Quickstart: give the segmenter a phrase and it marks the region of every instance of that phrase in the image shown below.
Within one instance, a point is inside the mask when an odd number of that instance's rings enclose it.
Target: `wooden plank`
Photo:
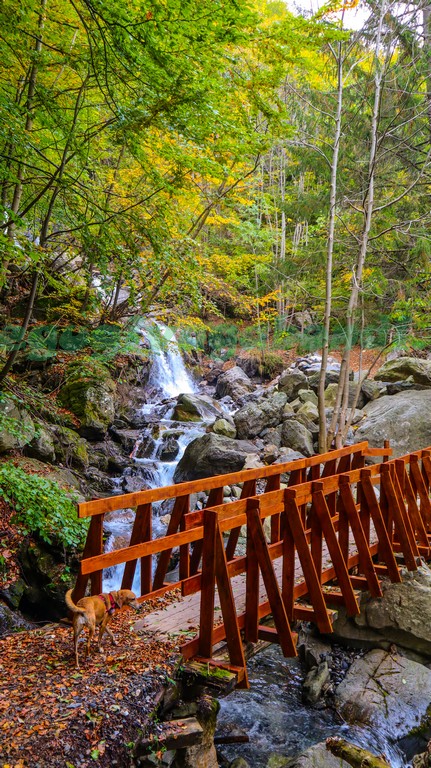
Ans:
[[[402,486],[404,490],[404,495],[407,502],[408,515],[412,524],[413,532],[415,532],[415,540],[423,546],[429,547],[429,544],[427,534],[417,502],[417,498],[415,494],[404,462],[402,462],[399,468],[399,476],[402,469],[403,481]]]
[[[410,544],[410,546],[415,558],[419,558],[419,552],[413,527],[413,522],[406,507],[404,497],[404,473],[403,468],[404,462],[399,459],[392,463],[390,474],[393,482],[394,488],[398,503],[398,508],[402,517]],[[400,478],[402,475],[402,483],[401,485]]]
[[[244,669],[244,676],[237,686],[240,688],[249,688],[246,666],[246,662],[239,628],[231,582],[228,575],[226,555],[224,547],[222,535],[218,525],[216,523],[216,539],[215,546],[216,576],[219,599],[225,628],[227,645],[231,664]],[[216,516],[216,513],[212,512],[212,514]]]
[[[281,513],[277,513],[271,517],[271,542],[272,544],[280,541],[281,537]],[[265,494],[276,490],[279,491],[280,489],[281,477],[279,473],[270,477],[267,481],[265,490]]]
[[[218,529],[217,514],[212,509],[205,512],[203,552],[203,562],[201,580],[200,621],[199,650],[200,655],[208,657],[212,657],[213,640],[215,593],[216,569],[216,549]]]
[[[148,530],[147,519],[152,513],[152,504],[146,504],[137,507],[133,526],[130,541],[131,546],[151,539],[151,534],[148,538]],[[127,589],[131,590],[136,569],[137,559],[125,563],[125,566],[121,586],[122,589]],[[141,594],[145,594],[142,590],[141,588]]]
[[[282,596],[287,616],[289,621],[293,621],[294,594],[295,580],[295,544],[291,529],[286,520],[284,518],[283,523],[283,549],[282,554],[283,558],[282,565]]]
[[[384,464],[382,467],[382,484],[393,514],[396,533],[403,549],[403,553],[406,565],[409,570],[417,570],[416,559],[418,553],[416,543],[413,551],[411,539],[406,528],[405,522],[398,495],[397,495],[391,475],[391,468],[389,464]]]
[[[258,508],[250,507],[247,511],[247,521],[256,554],[260,568],[274,619],[274,623],[279,635],[280,646],[285,656],[296,656],[296,649],[277,580],[274,571],[268,549]]]
[[[194,575],[198,572],[203,550],[203,542],[198,540],[194,545],[190,559],[190,575]],[[206,508],[212,508],[223,503],[223,486],[211,489],[207,501]]]
[[[81,561],[81,573],[86,574],[128,561],[141,557],[158,553],[163,551],[185,543],[191,543],[203,538],[203,527],[199,527],[192,530],[178,533],[145,543],[127,547],[97,556],[87,558]]]
[[[326,633],[332,632],[332,625],[329,619],[321,587],[320,581],[315,568],[314,561],[311,555],[302,522],[299,509],[296,502],[295,493],[293,489],[285,489],[286,509],[286,519],[291,531],[309,593],[311,602],[316,613],[318,626],[321,632]]]
[[[355,594],[350,581],[346,563],[343,557],[331,518],[330,511],[327,505],[325,497],[321,489],[322,484],[318,482],[314,484],[315,491],[314,496],[314,507],[319,518],[322,529],[337,576],[338,583],[345,599],[347,614],[352,616],[360,613]]]
[[[175,502],[169,523],[166,531],[166,535],[171,535],[177,532],[184,515],[189,511],[189,495],[178,496]],[[154,580],[154,589],[160,589],[163,585],[167,570],[172,553],[172,548],[161,552],[155,573]],[[182,578],[186,578],[184,571],[184,563],[183,568]],[[188,550],[188,544],[184,545]]]
[[[366,538],[361,523],[360,518],[351,489],[348,476],[340,476],[340,495],[344,509],[348,517],[352,532],[358,551],[360,567],[366,578],[369,591],[373,597],[381,597],[382,595],[380,584],[378,580]]]
[[[348,446],[324,454],[275,465],[209,477],[193,481],[189,481],[175,485],[152,489],[84,502],[78,505],[78,516],[82,518],[120,509],[135,507],[141,504],[151,503],[203,491],[209,491],[213,489],[250,480],[264,479],[277,474],[282,474],[302,468],[306,468],[323,463],[334,458],[366,451],[369,443],[365,441],[352,446]]]
[[[427,531],[431,531],[431,504],[426,486],[419,465],[419,457],[415,454],[410,455],[410,469],[420,501],[420,513],[426,529]]]
[[[379,504],[376,497],[372,483],[369,469],[363,469],[361,472],[361,484],[363,499],[367,506],[373,520],[374,526],[379,542],[379,553],[384,561],[388,570],[392,582],[400,582],[401,580],[388,535],[383,519]],[[381,467],[386,466],[382,464]],[[377,568],[375,568],[377,574]]]
[[[259,619],[258,615],[259,601],[259,564],[250,529],[247,523],[247,539],[246,574],[246,618],[244,630],[244,636],[246,641],[256,643],[258,639],[258,623]],[[250,509],[255,508],[259,511],[259,503],[258,499],[250,499],[248,506]]]

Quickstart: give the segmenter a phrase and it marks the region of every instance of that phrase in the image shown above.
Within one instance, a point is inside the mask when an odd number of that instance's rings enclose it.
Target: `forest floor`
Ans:
[[[49,625],[41,629],[9,635],[0,640],[0,768],[85,768],[90,765],[104,768],[128,765],[131,748],[141,732],[145,731],[164,685],[174,672],[179,658],[178,642],[163,642],[135,632],[136,612],[124,609],[111,623],[118,646],[112,646],[106,636],[104,654],[98,654],[96,648],[87,660],[81,646],[81,669],[75,669],[71,626]],[[174,596],[144,603],[141,615],[168,604]]]

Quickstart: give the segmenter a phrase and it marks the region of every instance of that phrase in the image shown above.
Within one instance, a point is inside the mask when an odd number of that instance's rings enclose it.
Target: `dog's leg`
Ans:
[[[96,623],[92,622],[88,624],[89,631],[88,634],[87,643],[86,656],[87,658],[90,654],[90,648],[91,642],[94,637],[95,633],[95,624]]]
[[[117,642],[113,633],[107,625],[106,627],[106,631],[109,636],[111,639],[113,645],[117,645]]]
[[[102,652],[101,646],[104,633],[106,631],[110,634],[110,630],[107,629],[107,624],[109,619],[109,615],[107,614],[106,614],[99,627],[98,648],[99,652]]]

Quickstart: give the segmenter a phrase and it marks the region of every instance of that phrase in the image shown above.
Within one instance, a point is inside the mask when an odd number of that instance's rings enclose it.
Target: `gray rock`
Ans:
[[[180,448],[178,441],[172,436],[169,436],[165,439],[163,439],[161,444],[158,449],[157,456],[161,461],[173,461],[177,456],[179,452]]]
[[[317,405],[310,401],[303,403],[300,407],[297,412],[297,417],[303,415],[309,420],[313,422],[318,421],[319,415]]]
[[[0,590],[0,599],[5,601],[10,608],[14,610],[17,610],[26,587],[24,580],[20,578],[13,582],[7,586]]]
[[[177,421],[184,422],[208,420],[212,420],[218,417],[223,417],[225,414],[224,410],[218,402],[206,395],[187,394],[180,394],[174,409],[173,419]]]
[[[338,384],[329,384],[325,391],[325,405],[328,407],[334,407],[336,400]],[[358,383],[356,382],[349,382],[349,391],[348,406],[352,407],[356,394]],[[364,407],[366,401],[365,397],[361,387],[361,389],[356,407],[360,409]]]
[[[132,452],[137,442],[141,435],[141,431],[139,430],[123,429],[119,428],[111,427],[109,433],[114,440],[120,444],[125,451],[129,454]]]
[[[51,463],[55,460],[55,453],[54,436],[51,430],[47,428],[39,422],[36,425],[36,431],[34,436],[30,443],[25,448],[25,452],[28,456]]]
[[[422,665],[396,654],[376,649],[353,662],[345,678],[335,690],[335,704],[341,715],[347,722],[372,727],[393,740],[395,734],[399,738],[406,736],[415,729],[420,728],[428,721],[428,710],[431,699],[431,671]]]
[[[313,390],[309,389],[307,390],[299,390],[298,395],[299,400],[303,403],[308,403],[306,402],[313,403],[316,407],[318,404],[318,398],[316,394]]]
[[[408,380],[398,381],[391,383],[390,382],[386,384],[386,390],[387,394],[391,396],[402,392],[414,389],[422,389],[423,385],[416,384],[410,377]]]
[[[0,401],[0,454],[4,453],[10,450],[20,449],[32,441],[35,435],[36,429],[33,421],[25,409],[18,406],[13,399],[2,394]]]
[[[200,437],[196,438],[187,447],[175,471],[174,481],[179,482],[207,477],[241,470],[244,466],[248,454],[259,452],[254,444],[248,441],[236,440],[212,433],[208,433]]]
[[[30,629],[34,629],[34,625],[27,620],[19,613],[12,610],[6,605],[0,602],[0,637],[1,637],[21,631]]]
[[[314,454],[313,443],[313,438],[311,433],[301,422],[292,418],[287,420],[283,423],[281,439],[282,446],[288,447],[308,457]]]
[[[258,402],[247,404],[236,412],[233,417],[239,439],[248,439],[253,438],[260,434],[264,429],[275,427],[282,421],[283,415],[283,409],[286,404],[287,398],[285,393],[280,392],[276,392],[269,397],[260,399]]]
[[[389,382],[394,382],[407,379],[411,377],[416,384],[421,384],[425,386],[431,386],[431,360],[426,360],[410,357],[399,357],[398,359],[386,361],[374,376],[375,380]]]
[[[386,394],[386,386],[381,382],[369,379],[362,381],[361,390],[365,399],[365,403],[376,399]]]
[[[351,768],[348,764],[328,751],[324,742],[316,745],[304,751],[298,756],[286,764],[286,768]]]
[[[331,646],[325,643],[317,637],[314,636],[310,631],[306,631],[302,628],[299,635],[297,649],[300,659],[304,663],[307,670],[309,670],[317,666],[322,661],[327,661],[329,667],[332,660]]]
[[[245,759],[241,757],[237,757],[230,763],[229,768],[250,768],[249,764]]]
[[[269,428],[262,431],[260,435],[265,444],[273,445],[279,448],[281,444],[281,438],[282,426],[281,424],[274,428]]]
[[[306,375],[301,371],[297,369],[289,370],[289,369],[282,372],[279,379],[278,385],[279,391],[284,392],[287,396],[288,401],[294,400],[300,390],[308,389],[308,381]]]
[[[368,440],[372,447],[381,447],[386,439],[390,439],[390,443],[396,457],[427,447],[431,444],[431,391],[426,390],[422,391],[411,391],[391,396],[384,396],[366,405],[364,412],[366,418],[364,422],[355,433],[355,442]]]
[[[270,444],[266,444],[263,453],[263,459],[264,463],[268,465],[274,463],[278,459],[280,452],[277,446]]]
[[[328,681],[330,676],[328,664],[326,661],[322,661],[316,666],[311,669],[307,674],[303,684],[303,700],[311,705],[315,705],[320,698],[324,687]]]
[[[231,438],[236,438],[237,434],[235,425],[228,420],[223,418],[224,419],[217,419],[212,426],[212,431],[220,435]]]
[[[234,366],[234,367],[223,373],[218,377],[216,388],[216,397],[221,398],[229,395],[235,402],[254,389],[253,383],[243,370],[238,366]]]
[[[386,579],[382,581],[383,598],[371,598],[368,594],[362,596],[361,607],[361,614],[353,619],[347,619],[341,610],[334,624],[334,631],[340,638],[372,643],[388,647],[391,643],[431,659],[431,569],[424,565],[414,572],[403,571],[403,582],[393,584]]]

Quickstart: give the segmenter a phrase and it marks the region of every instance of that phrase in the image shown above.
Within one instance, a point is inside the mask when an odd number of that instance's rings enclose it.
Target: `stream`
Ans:
[[[250,687],[247,691],[237,690],[221,701],[218,728],[222,730],[240,727],[249,735],[249,743],[221,747],[221,753],[229,760],[241,756],[254,768],[266,768],[271,754],[293,756],[330,736],[340,736],[367,749],[385,754],[390,762],[391,768],[407,768],[410,764],[395,744],[384,741],[381,735],[368,729],[345,725],[331,707],[316,709],[303,704],[301,696],[304,672],[298,659],[284,659],[278,646],[273,645],[252,658],[248,664]],[[175,469],[188,444],[206,430],[206,422],[179,422],[172,419],[176,398],[183,393],[198,393],[199,389],[188,373],[174,337],[164,349],[153,345],[153,364],[146,390],[149,394],[142,411],[146,424],[132,454],[135,466],[142,477],[142,488],[152,488],[172,484]],[[128,545],[135,512],[129,508],[106,515],[105,529],[107,534],[106,550]],[[162,536],[166,529],[166,518],[171,510],[170,501],[153,504],[153,535]],[[103,590],[108,591],[120,588],[124,564],[104,571]],[[163,443],[172,434],[178,445],[178,454],[170,460],[160,458]],[[135,593],[140,594],[140,570],[138,561],[133,586]],[[116,480],[120,493],[124,475]],[[162,335],[165,327],[158,325]],[[145,455],[139,458],[143,446]]]

